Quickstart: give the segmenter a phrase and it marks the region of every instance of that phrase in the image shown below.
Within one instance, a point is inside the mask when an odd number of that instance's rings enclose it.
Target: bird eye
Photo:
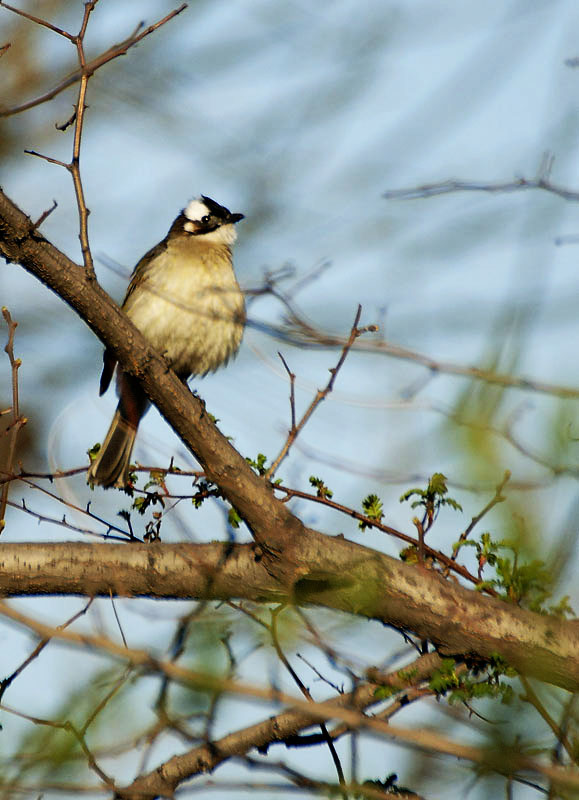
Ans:
[[[205,215],[201,218],[201,222],[204,224],[208,224],[210,220],[210,215]]]

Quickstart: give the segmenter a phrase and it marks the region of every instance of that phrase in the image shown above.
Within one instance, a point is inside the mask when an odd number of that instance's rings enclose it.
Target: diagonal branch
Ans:
[[[296,425],[295,420],[294,377],[280,353],[282,360],[290,377],[290,401],[292,421],[290,430],[286,440],[279,454],[265,474],[266,480],[271,480],[277,469],[288,454],[292,445],[318,406],[332,391],[337,376],[344,363],[347,356],[357,338],[367,331],[376,331],[376,326],[371,325],[364,328],[358,328],[362,309],[359,304],[349,337],[342,349],[342,353],[335,367],[330,369],[330,378],[325,388],[317,390],[316,394],[300,420]]]
[[[196,562],[200,549],[175,551],[168,546],[145,547],[148,583],[143,593],[164,595],[175,584],[164,576],[174,553],[179,552],[177,567],[192,574],[194,565],[203,569],[202,598],[216,597],[215,587],[229,568],[238,567],[234,557],[244,552],[244,569],[229,587],[226,597],[238,596],[253,573],[253,589],[259,599],[291,599],[298,604],[315,604],[384,621],[396,627],[413,631],[421,638],[431,639],[444,653],[472,653],[486,659],[497,653],[521,672],[574,691],[579,690],[579,625],[554,617],[535,614],[493,598],[486,598],[452,583],[433,572],[424,571],[340,537],[330,537],[303,525],[217,429],[200,400],[192,395],[133,324],[96,283],[85,281],[85,270],[69,260],[34,229],[31,221],[0,191],[0,254],[9,261],[17,261],[69,304],[136,380],[192,453],[196,455],[206,473],[245,520],[256,542],[242,551],[232,545],[225,555],[220,547],[217,562],[202,565]],[[131,593],[135,580],[140,581],[132,568],[140,544],[125,549],[126,571],[105,568],[98,579],[107,591]],[[32,585],[43,573],[31,572],[29,566],[2,575],[0,587]],[[77,582],[78,568],[60,574],[61,591],[99,594],[93,583]],[[91,560],[112,557],[115,546],[106,545],[98,558],[94,545],[88,545]],[[63,544],[63,559],[56,566],[70,562],[71,548]],[[84,554],[83,545],[75,545],[74,557]],[[6,565],[7,547],[2,548],[2,561]],[[168,559],[161,570],[160,558]]]
[[[184,2],[180,7],[172,11],[164,17],[138,33],[134,33],[126,39],[114,45],[69,75],[53,88],[42,95],[21,105],[0,109],[0,117],[8,117],[25,111],[49,101],[66,89],[81,80],[83,76],[90,76],[105,64],[127,53],[129,49],[182,12],[188,7]],[[17,10],[0,2],[0,7],[5,7],[13,11]],[[57,29],[63,36],[68,34]],[[67,38],[75,39],[69,33]],[[140,30],[140,25],[136,30]]]
[[[414,730],[392,725],[387,721],[367,716],[356,709],[345,707],[336,699],[319,702],[312,702],[289,695],[276,688],[264,688],[232,679],[189,669],[165,660],[155,658],[149,651],[124,647],[105,637],[52,628],[0,601],[0,613],[20,625],[34,631],[42,637],[52,636],[70,644],[109,654],[148,672],[166,675],[178,684],[204,691],[220,691],[269,703],[283,704],[293,711],[302,712],[310,718],[310,724],[326,720],[340,720],[352,728],[367,731],[436,753],[449,755],[491,767],[503,773],[510,774],[521,771],[528,771],[548,777],[560,785],[579,788],[579,775],[559,766],[547,766],[534,759],[518,753],[497,752],[451,740],[427,729]],[[143,788],[138,779],[129,787],[117,790],[116,798],[126,800],[152,800],[158,796],[173,797],[175,788],[192,773],[190,765],[185,766],[176,756],[146,776],[147,785]],[[275,730],[272,726],[267,742],[276,739]],[[196,771],[203,769],[202,763]],[[230,734],[225,740],[237,734]]]
[[[202,404],[167,366],[165,359],[151,346],[140,332],[97,283],[85,281],[85,271],[53,246],[33,228],[30,220],[0,191],[0,254],[9,262],[17,262],[55,292],[72,307],[120,362],[124,370],[136,378],[151,401],[155,404],[184,443],[200,462],[209,480],[217,484],[245,521],[270,562],[275,560],[275,570],[286,572],[289,585],[296,580],[295,570],[287,559],[282,563],[273,554],[289,546],[304,534],[304,525],[273,494],[216,427]]]

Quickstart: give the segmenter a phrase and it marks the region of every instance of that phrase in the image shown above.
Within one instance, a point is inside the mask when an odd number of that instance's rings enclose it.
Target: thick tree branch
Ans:
[[[288,596],[298,603],[311,603],[381,620],[435,642],[446,653],[472,654],[486,659],[497,652],[519,671],[574,691],[579,690],[579,624],[528,612],[492,598],[483,598],[430,572],[394,559],[338,537],[330,537],[305,527],[274,494],[212,423],[201,402],[191,394],[108,295],[78,267],[40,235],[28,218],[0,191],[0,253],[9,261],[16,261],[66,301],[112,351],[126,370],[139,380],[147,394],[202,465],[209,479],[215,482],[246,521],[256,540],[253,547],[170,545],[126,546],[100,545],[56,545],[62,550],[52,550],[50,545],[24,545],[25,550],[2,548],[3,571],[0,579],[4,594],[14,594],[27,585],[35,591],[99,594],[113,592],[175,597],[176,573],[188,582],[179,597],[250,597],[262,600]],[[40,575],[58,574],[60,583],[42,587]],[[86,560],[84,577],[78,580],[79,564],[70,565],[73,558]],[[10,563],[9,553],[19,554],[20,564]],[[242,570],[236,573],[238,559],[244,559]],[[43,559],[42,573],[33,559]],[[87,569],[95,571],[87,583]]]
[[[243,458],[213,424],[201,401],[188,390],[168,367],[162,356],[153,349],[143,336],[100,286],[88,278],[84,270],[49,243],[33,226],[31,220],[0,191],[0,253],[8,262],[17,262],[68,303],[113,353],[125,370],[138,379],[144,390],[188,448],[198,459],[210,480],[218,484],[227,498],[244,519],[270,562],[280,578],[279,568],[288,569],[292,543],[304,535],[304,527],[285,505],[275,498],[263,479],[255,474]],[[291,568],[285,578],[289,586],[298,577]],[[284,549],[283,566],[274,554]]]
[[[221,544],[73,544],[4,544],[0,551],[0,595],[61,593],[94,596],[124,595],[208,600],[240,598],[258,602],[290,601],[321,606],[381,621],[412,632],[435,643],[443,654],[458,654],[487,659],[497,653],[520,672],[573,691],[579,691],[579,622],[536,614],[500,600],[485,597],[440,577],[437,573],[409,565],[340,537],[330,537],[309,528],[291,552],[297,574],[303,575],[289,590],[263,562],[260,546]]]

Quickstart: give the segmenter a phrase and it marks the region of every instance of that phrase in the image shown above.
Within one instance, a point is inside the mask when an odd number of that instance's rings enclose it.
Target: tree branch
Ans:
[[[80,543],[4,544],[0,552],[0,594],[5,596],[55,594],[141,596],[169,599],[223,600],[237,598],[260,602],[293,602],[299,605],[311,604],[381,621],[430,640],[446,655],[466,654],[486,660],[498,653],[518,671],[572,691],[579,691],[579,622],[533,613],[501,600],[485,597],[442,578],[439,574],[410,565],[340,537],[330,537],[309,528],[291,552],[295,570],[303,576],[290,588],[277,578],[261,556],[262,548],[253,544],[96,544]]]
[[[186,9],[188,4],[184,3],[179,7],[172,11],[160,20],[143,30],[140,25],[134,33],[126,39],[116,44],[72,73],[55,87],[39,97],[17,106],[5,108],[0,108],[0,117],[8,117],[25,111],[49,101],[84,77],[89,77],[105,64],[127,53],[129,49]],[[74,36],[40,19],[24,13],[0,1],[0,6],[26,17],[38,24],[43,25],[73,41]]]
[[[31,220],[0,191],[0,253],[8,262],[17,262],[57,294],[72,307],[120,362],[125,371],[137,378],[143,389],[184,443],[200,462],[209,480],[217,484],[248,525],[255,539],[262,547],[270,566],[281,580],[280,570],[287,572],[285,580],[289,587],[299,576],[290,567],[292,544],[305,534],[304,526],[273,494],[262,478],[256,475],[243,458],[213,424],[202,402],[191,393],[168,367],[163,357],[151,346],[140,332],[96,282],[87,280],[85,271],[53,246],[33,227]],[[285,557],[283,563],[277,557],[283,548]]]

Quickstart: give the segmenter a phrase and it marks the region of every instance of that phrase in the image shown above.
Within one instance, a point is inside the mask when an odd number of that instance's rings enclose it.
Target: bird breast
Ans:
[[[237,350],[241,341],[245,319],[244,298],[234,274],[230,249],[226,246],[206,245],[191,237],[169,244],[163,252],[147,264],[139,265],[123,307],[129,317],[156,349],[165,356],[179,376],[202,375],[214,370],[226,362]]]

